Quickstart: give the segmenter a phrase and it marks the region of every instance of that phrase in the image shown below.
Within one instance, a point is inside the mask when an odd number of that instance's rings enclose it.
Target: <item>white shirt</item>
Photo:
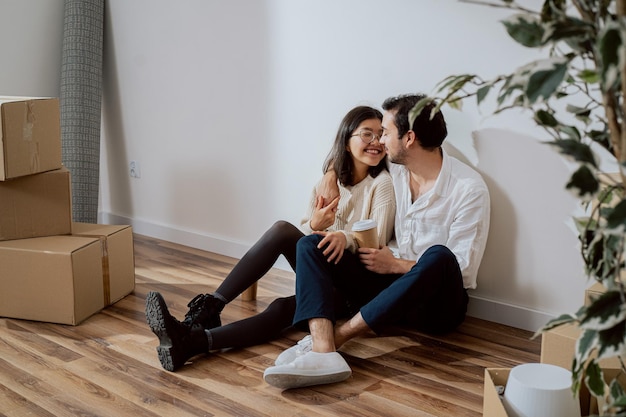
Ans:
[[[418,260],[427,249],[436,244],[444,245],[455,254],[461,269],[465,288],[471,289],[476,288],[477,273],[484,251],[488,234],[490,218],[490,201],[488,189],[482,177],[473,169],[455,158],[450,156],[442,148],[443,156],[442,169],[432,189],[412,202],[409,173],[403,165],[389,164],[395,190],[396,200],[395,234],[401,259]]]

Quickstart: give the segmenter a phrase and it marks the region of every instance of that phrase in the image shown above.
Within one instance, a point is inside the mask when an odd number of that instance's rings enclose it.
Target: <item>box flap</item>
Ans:
[[[486,368],[484,378],[483,414],[484,417],[507,417],[507,413],[500,397],[496,389],[496,386],[505,386],[509,376],[511,368]]]

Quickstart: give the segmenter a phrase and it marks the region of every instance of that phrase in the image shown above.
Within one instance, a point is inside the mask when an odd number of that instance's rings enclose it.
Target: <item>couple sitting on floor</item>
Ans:
[[[448,133],[443,115],[439,110],[430,115],[436,104],[429,103],[411,123],[409,112],[425,96],[417,94],[389,98],[382,105],[384,112],[365,106],[353,108],[342,120],[332,149],[324,165],[324,176],[314,189],[309,210],[299,228],[281,220],[274,224],[236,265],[214,293],[197,295],[188,305],[189,309],[182,323],[171,315],[161,294],[152,291],[146,297],[146,316],[150,328],[159,337],[158,358],[165,369],[174,371],[194,356],[225,348],[239,348],[267,342],[279,336],[285,329],[296,328],[311,333],[279,355],[274,365],[264,371],[266,383],[284,389],[339,382],[351,377],[351,368],[337,349],[349,340],[371,331],[378,333],[388,326],[400,324],[428,333],[444,333],[455,329],[465,318],[468,300],[467,289],[475,288],[477,272],[485,248],[489,226],[490,201],[486,184],[476,171],[446,153],[441,146]],[[296,273],[296,295],[277,299],[258,315],[222,326],[219,314],[226,305],[267,273],[282,253]],[[352,233],[353,223],[372,218],[377,225],[379,248],[359,248]],[[388,246],[394,232],[399,254],[395,256]]]

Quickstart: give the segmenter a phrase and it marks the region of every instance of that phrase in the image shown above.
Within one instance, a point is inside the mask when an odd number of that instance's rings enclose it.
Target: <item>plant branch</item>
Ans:
[[[537,11],[525,8],[515,3],[502,5],[503,4],[492,3],[487,1],[475,0],[457,0],[462,3],[467,3],[480,5],[492,7],[497,8],[504,8],[506,9],[522,11],[526,13],[535,14],[539,14]]]

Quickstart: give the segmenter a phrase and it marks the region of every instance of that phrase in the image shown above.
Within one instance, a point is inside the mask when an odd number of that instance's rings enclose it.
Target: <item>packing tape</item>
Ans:
[[[104,236],[100,237],[102,252],[102,260],[103,282],[104,303],[105,307],[110,305],[111,301],[110,286],[110,273],[109,260],[107,238]]]
[[[22,139],[28,141],[32,141],[33,131],[33,127],[35,123],[35,113],[33,109],[34,104],[34,100],[30,100],[25,103],[26,105],[26,111],[25,116],[26,120],[24,122],[22,135]]]

